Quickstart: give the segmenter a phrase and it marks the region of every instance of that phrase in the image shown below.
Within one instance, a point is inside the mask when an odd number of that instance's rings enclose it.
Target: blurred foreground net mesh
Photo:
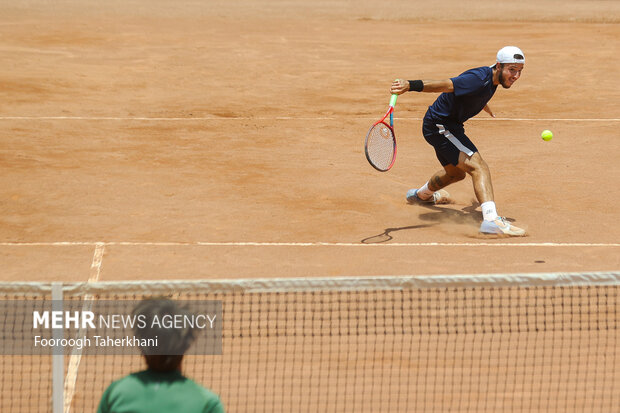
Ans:
[[[620,273],[553,274],[468,276],[339,278],[252,280],[89,283],[62,285],[63,300],[133,300],[163,295],[182,300],[221,300],[223,304],[223,355],[186,355],[183,364],[183,373],[219,394],[228,412],[448,412],[620,412]],[[145,367],[137,351],[135,355],[85,355],[78,358],[65,357],[64,411],[94,412],[103,391],[110,382]],[[52,411],[51,356],[3,355],[0,360],[3,376],[0,385],[0,412]],[[49,300],[50,284],[32,283],[0,283],[0,297],[6,305],[10,300]],[[16,326],[2,325],[3,341],[21,332]]]

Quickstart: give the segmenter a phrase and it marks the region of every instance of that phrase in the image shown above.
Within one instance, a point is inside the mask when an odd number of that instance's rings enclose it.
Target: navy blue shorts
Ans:
[[[464,129],[463,125],[438,121],[434,121],[425,117],[423,123],[423,134],[427,142],[435,148],[436,155],[442,166],[449,164],[457,166],[460,152],[462,152],[469,156],[471,156],[478,151],[476,147],[466,135]]]

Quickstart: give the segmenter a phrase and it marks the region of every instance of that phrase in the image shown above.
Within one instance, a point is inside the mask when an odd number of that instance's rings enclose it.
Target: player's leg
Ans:
[[[512,225],[503,218],[498,216],[496,210],[490,172],[486,163],[471,140],[466,135],[463,126],[459,124],[435,123],[425,117],[423,124],[423,134],[428,143],[434,146],[437,158],[444,167],[444,171],[438,171],[422,188],[409,190],[406,197],[409,202],[429,202],[438,203],[442,198],[442,188],[458,180],[463,179],[465,174],[469,174],[472,178],[475,194],[481,204],[483,215],[483,221],[480,228],[480,232],[487,233],[496,233],[517,236],[525,235],[525,231]],[[461,171],[456,173],[455,168]]]
[[[452,202],[447,191],[442,189],[451,184],[457,182],[465,178],[466,174],[462,169],[458,168],[460,149],[449,139],[443,133],[452,134],[442,125],[437,125],[429,120],[425,119],[423,123],[423,134],[427,142],[434,147],[437,158],[443,167],[443,169],[437,172],[420,188],[414,188],[408,191],[406,196],[409,203],[418,203],[420,202],[438,204]],[[460,131],[464,133],[461,126]],[[474,150],[476,147],[471,144]]]
[[[483,216],[483,221],[480,227],[480,232],[484,233],[499,234],[503,234],[513,236],[524,236],[526,231],[513,225],[497,214],[490,171],[486,163],[478,151],[471,155],[463,153],[459,154],[459,161],[457,167],[471,176],[475,194],[481,205]]]
[[[436,172],[425,185],[418,189],[413,189],[407,192],[407,199],[410,203],[419,201],[436,204],[444,204],[452,202],[447,191],[443,190],[446,186],[464,179],[466,175],[462,170],[450,164],[446,164],[442,170]]]
[[[459,155],[459,162],[457,166],[458,169],[471,176],[475,194],[481,205],[487,202],[494,202],[494,195],[490,172],[488,166],[478,151],[470,156],[462,152]]]
[[[442,170],[438,171],[429,179],[428,184],[428,188],[432,191],[437,191],[442,189],[451,184],[463,180],[467,174],[463,170],[451,164],[446,164]]]

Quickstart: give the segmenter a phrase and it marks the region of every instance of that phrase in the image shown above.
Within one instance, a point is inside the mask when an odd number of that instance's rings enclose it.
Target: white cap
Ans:
[[[498,51],[497,56],[497,63],[525,63],[525,58],[523,53],[518,47],[514,46],[506,46]]]

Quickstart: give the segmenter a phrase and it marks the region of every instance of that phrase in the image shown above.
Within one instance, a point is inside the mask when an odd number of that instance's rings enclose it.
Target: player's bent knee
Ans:
[[[464,179],[466,177],[466,173],[461,169],[457,167],[459,166],[453,166],[452,164],[444,166],[444,168],[447,176],[451,183],[457,182]]]
[[[451,175],[451,177],[453,180],[453,182],[457,182],[462,180],[465,179],[466,175],[467,174],[463,171],[459,169],[458,172],[458,173]]]
[[[448,179],[450,184],[458,182],[462,180],[466,177],[467,174],[464,172],[456,174],[447,174]]]
[[[465,155],[460,158],[458,167],[470,175],[480,173],[489,169],[486,163],[478,152],[477,152],[470,156],[466,156],[463,152],[461,155]]]

